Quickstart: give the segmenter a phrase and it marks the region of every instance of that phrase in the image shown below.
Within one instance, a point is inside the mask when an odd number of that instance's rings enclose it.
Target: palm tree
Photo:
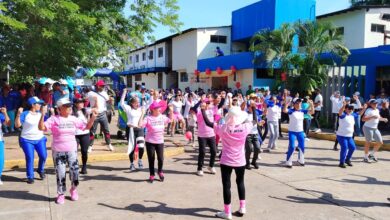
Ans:
[[[252,38],[250,42],[250,50],[255,52],[254,63],[266,63],[268,68],[272,71],[274,70],[275,66],[283,72],[287,72],[292,69],[293,65],[298,62],[300,58],[298,54],[294,54],[292,51],[294,43],[294,39],[296,34],[294,28],[289,24],[283,24],[280,29],[274,30],[272,31],[268,29],[257,32]],[[277,79],[279,81],[276,83],[280,83],[280,75]]]
[[[322,22],[318,23],[314,21],[310,21],[308,22],[297,22],[295,25],[295,32],[304,46],[303,51],[304,51],[304,55],[299,73],[299,78],[296,82],[298,87],[304,93],[313,91],[314,89],[322,86],[327,79],[327,76],[325,67],[330,64],[333,65],[337,62],[335,59],[330,60],[328,59],[324,59],[322,55],[325,53],[330,53],[334,58],[341,59],[342,62],[345,62],[350,54],[350,51],[343,45],[343,37],[331,23]]]

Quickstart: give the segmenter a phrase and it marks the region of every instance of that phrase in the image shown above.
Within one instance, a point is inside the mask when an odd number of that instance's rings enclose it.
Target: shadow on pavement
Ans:
[[[47,201],[54,200],[54,198],[52,199],[48,197],[41,195],[31,193],[27,191],[19,191],[7,190],[3,190],[1,191],[0,192],[0,196],[1,198],[14,199],[24,200],[41,201]]]
[[[362,207],[364,208],[377,206],[382,207],[386,207],[389,205],[386,203],[375,202],[363,201],[354,201],[344,200],[336,198],[335,199],[331,193],[329,193],[312,190],[301,189],[300,191],[306,192],[312,196],[317,196],[316,193],[320,194],[322,195],[318,198],[307,198],[295,196],[287,196],[287,198],[280,198],[272,196],[268,196],[271,198],[279,200],[297,203],[308,203],[313,204],[330,205],[334,205],[348,207]],[[324,203],[324,201],[328,202],[329,203]]]
[[[377,178],[367,176],[359,175],[353,175],[352,173],[352,176],[362,177],[366,179],[362,180],[346,179],[338,180],[330,178],[322,178],[324,179],[332,181],[345,183],[345,182],[349,183],[360,184],[370,185],[372,184],[379,185],[390,186],[390,182],[378,180]]]
[[[192,216],[204,218],[214,218],[214,217],[214,213],[219,211],[219,210],[208,208],[178,208],[168,207],[167,204],[155,201],[145,201],[145,202],[158,204],[154,207],[146,207],[145,205],[139,204],[132,204],[124,208],[111,206],[106,204],[100,203],[98,205],[118,210],[126,210],[141,213],[161,213],[169,215],[175,215]],[[202,212],[212,212],[213,214],[209,215],[199,213]]]
[[[145,182],[147,181],[146,177],[145,179],[133,179],[125,177],[113,175],[98,175],[94,176],[81,176],[80,180],[81,179],[83,181],[95,180],[104,181],[121,181],[138,182]]]

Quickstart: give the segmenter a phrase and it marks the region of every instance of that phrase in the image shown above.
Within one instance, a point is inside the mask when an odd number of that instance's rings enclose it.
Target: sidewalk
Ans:
[[[94,143],[93,150],[89,155],[88,162],[99,162],[121,160],[128,160],[127,149],[127,141],[122,139],[118,139],[116,136],[118,129],[116,125],[117,120],[117,116],[118,115],[114,116],[110,125],[111,140],[112,144],[115,148],[114,152],[109,151],[105,143],[104,138],[96,139]],[[18,141],[18,137],[16,133],[12,135],[4,135],[5,149],[5,169],[20,168],[24,168],[25,166],[24,152],[20,147]],[[183,135],[176,135],[174,138],[166,136],[165,139],[165,155],[169,157],[184,153],[183,144],[187,143]],[[47,135],[48,141],[47,143],[48,155],[46,163],[46,167],[52,167],[53,165],[51,147],[51,142],[52,138],[51,135]],[[38,162],[38,157],[35,151],[35,166]],[[100,131],[100,127],[98,126],[98,131]],[[79,157],[81,154],[79,152]]]
[[[318,133],[311,132],[309,133],[309,137],[310,137],[322,140],[335,141],[336,139],[336,134],[330,130],[326,129],[322,129],[322,132]],[[384,141],[384,145],[381,147],[381,151],[382,150],[390,151],[390,135],[382,135],[383,141]],[[363,147],[365,142],[365,138],[363,137],[355,137],[355,141],[356,145]],[[284,132],[288,132],[288,124],[282,124],[282,131]]]
[[[80,199],[76,202],[70,201],[68,192],[65,205],[55,205],[56,189],[56,181],[53,169],[49,168],[46,181],[36,180],[32,186],[22,181],[25,176],[24,169],[6,170],[3,174],[4,185],[0,186],[0,219],[13,220],[27,219],[32,220],[90,219],[96,220],[137,219],[168,220],[216,219],[214,213],[223,209],[223,194],[219,164],[217,160],[217,175],[212,175],[207,173],[202,177],[195,176],[198,152],[191,147],[186,146],[186,153],[181,155],[165,159],[164,165],[165,181],[161,182],[157,180],[152,185],[146,181],[149,175],[147,160],[144,160],[145,169],[129,173],[128,161],[100,162],[89,165],[88,174],[80,177],[79,193]],[[285,153],[289,142],[285,139],[277,141],[277,149],[269,153],[261,153],[260,170],[246,170],[245,177],[247,213],[243,218],[233,217],[233,219],[252,220],[312,220],[358,220],[367,219],[385,220],[389,219],[390,207],[387,199],[390,195],[390,152],[384,151],[378,153],[379,163],[367,164],[362,162],[363,152],[359,148],[355,153],[352,161],[355,166],[342,169],[337,166],[339,153],[332,150],[333,142],[313,139],[308,142],[305,155],[306,167],[295,166],[291,169],[284,168]],[[239,207],[238,196],[234,173],[231,178],[232,202],[232,210],[236,211]],[[205,166],[210,156],[206,155]],[[294,161],[298,158],[295,153]]]

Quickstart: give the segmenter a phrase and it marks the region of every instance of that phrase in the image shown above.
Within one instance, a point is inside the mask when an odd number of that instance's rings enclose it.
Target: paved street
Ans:
[[[165,165],[166,181],[162,183],[157,180],[153,185],[146,182],[148,175],[147,169],[131,174],[128,169],[129,162],[123,161],[96,163],[91,165],[87,176],[82,176],[79,190],[80,200],[74,203],[68,199],[63,206],[55,205],[56,189],[54,171],[49,169],[48,178],[44,181],[36,181],[34,185],[27,185],[24,181],[24,170],[9,170],[4,173],[4,185],[0,187],[0,219],[168,219],[213,219],[215,212],[223,207],[222,196],[222,187],[219,172],[216,176],[207,174],[203,177],[195,176],[197,152],[191,147],[186,147],[186,154],[166,159]],[[389,219],[390,207],[387,199],[390,195],[390,152],[379,152],[380,162],[375,164],[363,164],[361,150],[355,152],[354,167],[345,169],[337,168],[338,153],[331,150],[332,142],[311,140],[306,154],[307,160],[306,167],[283,168],[282,162],[287,144],[287,140],[281,140],[275,153],[262,153],[261,168],[259,169],[246,172],[246,190],[248,214],[243,219]],[[238,210],[238,197],[233,174],[232,183],[232,210]]]

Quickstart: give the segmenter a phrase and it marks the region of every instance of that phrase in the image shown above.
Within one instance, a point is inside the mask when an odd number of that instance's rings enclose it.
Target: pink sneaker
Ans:
[[[73,201],[77,201],[79,198],[78,193],[76,187],[72,187],[70,190],[71,200]]]
[[[59,194],[57,197],[56,202],[57,204],[61,205],[65,203],[65,196],[63,194]]]
[[[149,178],[149,182],[152,183],[153,183],[155,176],[150,176]]]
[[[159,177],[161,182],[163,182],[165,178],[164,175],[164,173],[162,171],[158,173]]]

